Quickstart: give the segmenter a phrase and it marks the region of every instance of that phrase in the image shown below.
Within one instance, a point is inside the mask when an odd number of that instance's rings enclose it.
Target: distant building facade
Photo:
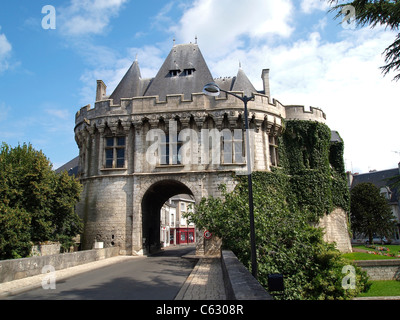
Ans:
[[[366,183],[368,182],[373,184],[380,189],[380,193],[384,196],[391,208],[393,215],[393,219],[396,221],[397,225],[393,232],[392,237],[386,240],[395,243],[400,243],[400,196],[399,189],[392,185],[400,175],[400,162],[396,168],[378,171],[374,170],[368,173],[358,174],[359,173],[354,174],[350,172],[347,172],[348,184],[350,189],[361,183]],[[352,242],[365,242],[368,238],[367,236],[358,234],[353,234]],[[379,235],[376,236],[374,241],[380,241]]]
[[[104,81],[98,80],[95,106],[81,108],[76,115],[75,136],[80,151],[78,176],[83,185],[82,198],[76,208],[84,222],[85,228],[82,238],[82,246],[87,249],[92,247],[95,240],[104,242],[105,246],[119,246],[123,254],[146,254],[168,243],[167,228],[175,243],[195,240],[198,252],[203,252],[212,246],[207,246],[200,230],[192,235],[191,227],[178,217],[182,208],[177,205],[174,226],[167,223],[167,205],[161,220],[160,213],[166,201],[174,196],[184,194],[191,196],[195,203],[208,196],[221,197],[220,184],[226,184],[228,193],[237,185],[232,175],[244,173],[247,167],[245,147],[243,102],[227,94],[211,98],[202,93],[204,85],[211,82],[217,83],[222,89],[255,98],[248,103],[252,150],[251,155],[253,171],[268,171],[279,165],[278,148],[278,138],[282,131],[284,120],[298,120],[326,122],[326,116],[322,110],[315,108],[306,111],[303,106],[284,106],[279,101],[270,98],[269,69],[262,70],[263,89],[257,92],[241,67],[236,76],[214,79],[197,44],[174,45],[155,78],[142,79],[138,61],[134,62],[111,95],[107,95]],[[339,214],[340,225],[346,226],[346,215]],[[170,205],[169,214],[175,210]]]

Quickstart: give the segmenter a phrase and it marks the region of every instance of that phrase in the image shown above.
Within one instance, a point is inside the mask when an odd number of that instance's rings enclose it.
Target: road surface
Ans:
[[[189,275],[195,266],[196,261],[182,258],[182,256],[194,250],[194,246],[180,246],[176,247],[168,248],[161,253],[147,257],[137,257],[131,260],[114,264],[109,266],[94,270],[62,280],[56,282],[56,289],[36,289],[13,296],[7,297],[7,300],[173,300]]]

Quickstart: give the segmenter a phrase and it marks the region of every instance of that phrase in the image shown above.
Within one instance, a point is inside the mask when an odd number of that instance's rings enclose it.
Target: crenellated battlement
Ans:
[[[193,93],[190,100],[185,99],[184,95],[179,94],[173,95],[168,95],[164,101],[160,100],[158,96],[151,96],[128,98],[121,99],[121,103],[118,105],[113,104],[113,100],[108,99],[95,102],[94,109],[89,105],[83,107],[77,112],[75,121],[76,125],[92,119],[109,116],[121,116],[142,115],[168,113],[205,112],[223,110],[236,110],[240,113],[243,112],[243,103],[238,99],[230,95],[211,98],[202,93]],[[263,112],[281,117],[285,115],[285,107],[278,101],[273,99],[272,104],[268,96],[261,94],[254,94],[255,100],[248,103],[249,113]],[[243,95],[243,92],[234,92],[239,95]]]
[[[296,105],[287,105],[289,106],[285,106],[286,112],[286,120],[296,120],[315,121],[323,123],[326,123],[326,115],[321,109],[313,107],[310,107],[310,111],[306,110],[304,106]]]

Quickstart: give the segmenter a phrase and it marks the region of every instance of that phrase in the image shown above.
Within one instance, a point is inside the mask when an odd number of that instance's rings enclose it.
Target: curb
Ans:
[[[202,262],[202,258],[200,258],[196,265],[189,276],[188,277],[185,282],[176,296],[174,300],[183,300],[186,293],[197,273],[200,266]]]

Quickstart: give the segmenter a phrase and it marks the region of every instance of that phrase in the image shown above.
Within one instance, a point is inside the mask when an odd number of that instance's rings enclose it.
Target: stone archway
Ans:
[[[186,194],[194,196],[192,191],[184,184],[176,180],[163,180],[156,182],[149,187],[143,196],[141,204],[142,214],[142,235],[144,252],[149,253],[154,253],[160,249],[160,210],[164,203],[170,198],[179,194]]]

